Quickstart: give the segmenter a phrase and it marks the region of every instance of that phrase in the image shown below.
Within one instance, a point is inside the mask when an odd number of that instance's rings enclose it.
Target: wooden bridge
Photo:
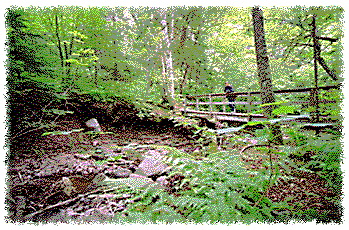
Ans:
[[[206,118],[210,119],[214,118],[219,121],[235,121],[245,123],[249,121],[261,121],[269,119],[265,115],[252,113],[253,109],[262,104],[260,96],[261,96],[261,91],[253,91],[251,92],[237,92],[230,94],[236,96],[235,102],[229,102],[225,100],[227,94],[223,93],[200,95],[188,95],[185,99],[183,113],[188,116]],[[299,116],[299,119],[306,121],[313,120],[311,121],[319,122],[319,102],[317,94],[321,90],[339,89],[341,85],[336,85],[334,86],[326,86],[322,87],[275,90],[274,93],[277,99],[282,99],[283,95],[297,93],[302,95],[292,99],[283,104],[291,105],[296,104],[307,104],[316,108],[316,111],[310,116],[304,116],[306,115]],[[235,104],[235,108],[247,111],[243,113],[229,112],[226,111],[226,105],[230,104]],[[308,98],[308,100],[303,100],[298,98]],[[216,111],[218,110],[224,110],[222,111]],[[294,120],[296,119],[293,115]]]

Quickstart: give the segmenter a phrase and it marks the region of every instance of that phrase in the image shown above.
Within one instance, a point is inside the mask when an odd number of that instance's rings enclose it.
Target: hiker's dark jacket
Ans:
[[[224,91],[228,94],[229,93],[234,93],[234,92],[233,88],[229,85],[230,86],[226,86]],[[227,99],[231,102],[235,100],[235,95],[227,95]]]

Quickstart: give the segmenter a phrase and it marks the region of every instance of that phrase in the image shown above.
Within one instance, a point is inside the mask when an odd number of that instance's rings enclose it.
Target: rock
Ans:
[[[90,154],[85,154],[81,153],[83,154],[74,154],[75,157],[79,159],[86,160],[92,157],[91,156]]]
[[[122,165],[128,165],[135,164],[135,162],[134,161],[130,161],[122,159],[118,159],[116,163],[115,161],[115,164]]]
[[[109,169],[104,172],[108,177],[116,179],[119,178],[126,178],[130,176],[132,172],[130,170],[120,167],[119,167],[115,169]]]
[[[103,144],[99,146],[99,149],[103,151],[102,152],[106,155],[118,155],[122,152],[123,148],[114,143],[109,143],[111,144]]]
[[[144,187],[151,184],[152,184],[156,183],[151,179],[145,176],[136,174],[131,174],[129,178],[129,186],[133,187],[134,188],[139,188]]]
[[[97,160],[104,160],[106,157],[102,155],[95,153],[91,154],[92,157]]]
[[[98,122],[94,117],[93,119],[91,119],[86,122],[86,126],[91,127],[89,128],[94,128],[96,132],[102,132],[102,130]]]
[[[158,158],[152,157],[146,157],[141,163],[138,167],[135,173],[136,174],[144,176],[150,176],[158,174],[162,174],[164,172],[168,169],[168,166],[164,163]]]
[[[162,176],[158,178],[157,177],[156,181],[161,187],[165,188],[168,183],[170,183],[166,180],[166,176]]]

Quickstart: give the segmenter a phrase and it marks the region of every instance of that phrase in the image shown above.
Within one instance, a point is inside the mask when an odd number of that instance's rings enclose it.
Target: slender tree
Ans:
[[[253,25],[254,31],[255,48],[256,52],[257,66],[257,70],[261,89],[262,97],[262,103],[265,104],[270,103],[274,103],[275,99],[272,88],[271,74],[268,57],[266,44],[264,28],[262,10],[258,7],[254,7],[252,10]],[[277,144],[282,144],[282,136],[279,127],[275,125],[270,126],[273,136],[272,141]],[[271,106],[266,106],[265,115],[268,117],[272,117],[272,111],[275,106],[269,105]]]

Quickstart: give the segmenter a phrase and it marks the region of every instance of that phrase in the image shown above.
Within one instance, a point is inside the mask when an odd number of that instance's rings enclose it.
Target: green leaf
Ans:
[[[261,107],[271,106],[276,105],[284,104],[290,102],[288,101],[278,101],[280,102],[267,103],[259,105]]]
[[[282,106],[272,111],[272,114],[279,115],[277,116],[281,115],[285,115],[294,113],[294,112],[296,108],[295,106]]]

